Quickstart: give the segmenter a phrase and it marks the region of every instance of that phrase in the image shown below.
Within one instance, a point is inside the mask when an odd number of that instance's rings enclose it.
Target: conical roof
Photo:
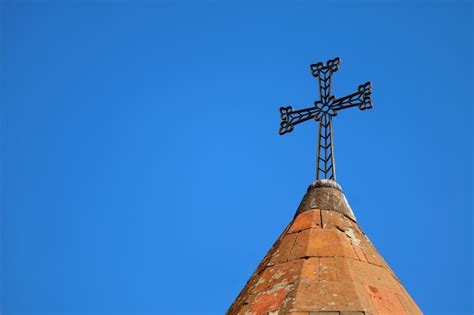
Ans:
[[[293,219],[269,251],[227,312],[228,315],[242,314],[249,315],[337,315],[388,314],[392,315],[423,314],[388,265],[359,226],[351,209],[339,185],[331,180],[317,180],[308,189]]]

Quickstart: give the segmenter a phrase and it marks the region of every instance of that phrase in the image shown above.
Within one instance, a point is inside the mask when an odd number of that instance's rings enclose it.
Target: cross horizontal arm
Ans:
[[[282,135],[289,132],[293,131],[295,125],[306,121],[314,118],[319,109],[315,107],[308,108],[299,110],[295,110],[290,106],[286,107],[281,107],[280,110],[281,121],[279,130],[279,134]]]
[[[340,99],[335,100],[332,106],[335,111],[337,111],[348,108],[358,106],[360,110],[363,110],[372,108],[371,97],[371,82],[367,82],[359,86],[358,92],[351,94]]]

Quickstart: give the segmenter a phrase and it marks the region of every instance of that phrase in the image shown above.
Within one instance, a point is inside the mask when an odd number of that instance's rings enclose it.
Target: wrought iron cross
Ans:
[[[320,99],[314,102],[314,106],[305,109],[295,110],[290,106],[280,108],[281,121],[279,132],[280,135],[293,131],[295,125],[313,119],[319,122],[316,174],[316,179],[329,179],[336,180],[336,174],[333,136],[332,117],[336,116],[339,111],[348,108],[357,106],[361,110],[372,108],[371,99],[371,82],[366,82],[358,87],[358,91],[354,93],[341,98],[337,98],[331,94],[331,86],[332,74],[338,70],[340,63],[340,58],[336,58],[330,60],[325,63],[319,62],[310,66],[312,75],[319,78],[319,85]]]

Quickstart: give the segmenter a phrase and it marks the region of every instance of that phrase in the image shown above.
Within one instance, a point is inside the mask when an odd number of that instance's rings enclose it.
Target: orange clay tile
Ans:
[[[295,217],[269,251],[227,312],[228,315],[366,315],[384,314],[397,315],[415,315],[423,314],[393,272],[360,228],[339,186],[334,182],[325,181],[311,185],[298,209]]]

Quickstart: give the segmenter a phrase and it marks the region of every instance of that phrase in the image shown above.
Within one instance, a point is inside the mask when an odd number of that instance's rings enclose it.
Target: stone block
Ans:
[[[298,260],[294,260],[276,265],[267,267],[264,271],[254,282],[251,292],[253,294],[269,291],[275,290],[277,288],[286,286],[295,282],[299,277],[302,271],[303,267],[304,259],[300,259]]]
[[[310,257],[312,258],[304,259],[299,259],[303,261],[303,266],[301,274],[300,279],[306,281],[319,281],[319,258],[315,257]]]
[[[301,231],[310,228],[321,227],[321,216],[319,208],[314,210],[306,211],[299,214],[294,220],[289,230],[288,229],[288,233],[292,233]]]
[[[331,282],[337,281],[336,263],[335,258],[336,257],[322,257],[318,259],[320,263],[319,270],[319,280],[322,281],[333,281]]]
[[[346,237],[338,230],[310,229],[310,233],[309,240],[306,251],[306,256],[315,257],[340,256],[355,258],[355,254],[350,243]]]
[[[361,247],[357,245],[353,245],[353,248],[356,255],[359,260],[364,262],[368,262],[368,261]]]
[[[364,309],[360,303],[359,298],[354,286],[350,283],[332,282],[314,282],[308,283],[302,282],[298,285],[297,294],[294,302],[293,309],[300,311],[354,311]]]
[[[282,263],[288,261],[290,253],[295,243],[296,237],[297,239],[298,234],[288,234],[283,237],[279,243],[275,245],[275,250],[273,253],[269,263],[270,265],[275,264]]]
[[[369,298],[377,312],[378,315],[407,315],[407,314],[400,302],[398,298],[394,293],[381,288],[366,285],[365,288],[369,297]]]

